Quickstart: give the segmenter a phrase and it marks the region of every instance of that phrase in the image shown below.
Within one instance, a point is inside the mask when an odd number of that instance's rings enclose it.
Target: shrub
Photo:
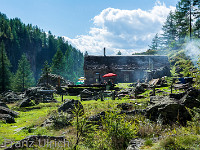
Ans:
[[[147,139],[144,144],[146,145],[144,146],[152,146],[153,144],[152,139]]]
[[[109,147],[116,150],[119,149],[119,150],[124,149],[126,149],[130,140],[135,137],[136,132],[137,130],[137,126],[133,123],[130,122],[125,119],[126,116],[121,114],[121,115],[115,112],[106,112],[106,115],[104,120],[102,120],[102,127],[107,145]]]
[[[56,113],[52,115],[51,118],[53,121],[53,128],[56,129],[60,129],[69,125],[71,125],[72,116],[69,114],[65,114],[63,113],[61,114]]]

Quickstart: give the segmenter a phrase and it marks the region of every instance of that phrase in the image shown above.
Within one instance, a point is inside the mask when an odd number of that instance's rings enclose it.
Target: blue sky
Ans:
[[[118,50],[122,51],[122,54],[130,54],[137,51],[144,51],[148,46],[154,34],[159,33],[161,28],[161,26],[170,10],[173,10],[176,5],[178,0],[162,0],[158,1],[154,0],[0,0],[0,12],[5,13],[8,18],[13,18],[18,17],[26,24],[30,23],[37,26],[46,31],[50,31],[57,36],[64,36],[71,44],[79,49],[83,52],[87,50],[91,54],[100,54],[100,50],[105,46],[108,50],[108,54],[114,55]],[[147,30],[152,32],[145,34]],[[150,26],[148,28],[143,25]]]

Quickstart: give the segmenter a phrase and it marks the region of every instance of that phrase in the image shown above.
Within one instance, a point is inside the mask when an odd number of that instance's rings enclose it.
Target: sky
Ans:
[[[123,55],[131,55],[132,53],[146,51],[156,33],[161,33],[162,24],[164,23],[169,12],[174,10],[178,0],[105,0],[0,0],[0,12],[6,14],[8,18],[20,18],[23,23],[35,25],[47,32],[49,31],[56,36],[61,36],[76,48],[83,52],[87,51],[89,55],[102,55],[104,46],[106,49],[106,55],[116,55],[117,51],[121,51]]]

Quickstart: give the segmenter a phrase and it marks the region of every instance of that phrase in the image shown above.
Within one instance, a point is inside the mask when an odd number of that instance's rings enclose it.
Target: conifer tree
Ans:
[[[35,82],[35,80],[33,76],[33,72],[31,70],[30,63],[27,59],[26,55],[24,53],[18,63],[18,67],[15,77],[14,86],[14,90],[17,91],[23,91],[29,87],[34,86]]]
[[[48,61],[45,61],[44,64],[44,66],[42,70],[42,75],[46,77],[46,84],[47,86],[49,81],[47,80],[49,80],[48,77],[51,72],[51,69],[49,65],[48,66]]]
[[[170,12],[167,18],[165,23],[162,28],[163,32],[162,37],[162,46],[165,48],[171,46],[172,42],[173,44],[175,40],[176,41],[178,36],[177,33],[177,26],[175,16],[172,12]]]
[[[115,55],[122,55],[121,51],[117,51],[119,52]]]
[[[10,87],[11,74],[10,69],[11,65],[9,60],[6,54],[5,47],[3,42],[1,42],[0,49],[0,92],[3,92],[9,89]]]
[[[158,49],[160,45],[160,43],[159,38],[157,33],[154,38],[153,37],[152,42],[150,46],[148,47],[153,50],[158,50]]]
[[[52,60],[52,62],[51,69],[53,74],[55,74],[63,76],[65,75],[65,62],[64,58],[65,58],[61,50],[58,48],[58,49]]]

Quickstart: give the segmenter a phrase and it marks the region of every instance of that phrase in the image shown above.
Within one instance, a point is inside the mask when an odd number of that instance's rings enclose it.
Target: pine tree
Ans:
[[[30,63],[27,59],[26,55],[24,53],[18,63],[18,67],[17,71],[15,75],[14,88],[15,91],[23,91],[28,88],[32,86],[34,86],[35,82],[35,80],[33,76],[33,72],[31,70]]]
[[[150,46],[148,47],[153,50],[158,50],[160,46],[160,41],[157,33],[154,38],[153,37],[152,42]]]
[[[48,66],[48,61],[45,61],[44,64],[44,66],[42,70],[42,76],[45,76],[46,80],[46,84],[47,86],[49,81],[47,80],[49,80],[48,77],[51,72],[51,69],[49,65]]]
[[[11,74],[10,69],[11,65],[9,60],[6,54],[5,47],[3,42],[1,42],[0,49],[0,92],[3,92],[9,89],[10,87]]]
[[[115,55],[122,55],[121,51],[117,51],[119,52]]]
[[[177,41],[178,36],[177,33],[177,29],[175,15],[171,12],[170,12],[167,18],[165,23],[164,24],[162,28],[163,32],[162,37],[162,46],[163,48],[167,48],[173,45],[174,47],[173,43],[176,41]]]
[[[65,63],[64,56],[61,50],[58,48],[58,49],[52,60],[52,62],[51,69],[53,74],[55,74],[63,76],[65,75]]]

